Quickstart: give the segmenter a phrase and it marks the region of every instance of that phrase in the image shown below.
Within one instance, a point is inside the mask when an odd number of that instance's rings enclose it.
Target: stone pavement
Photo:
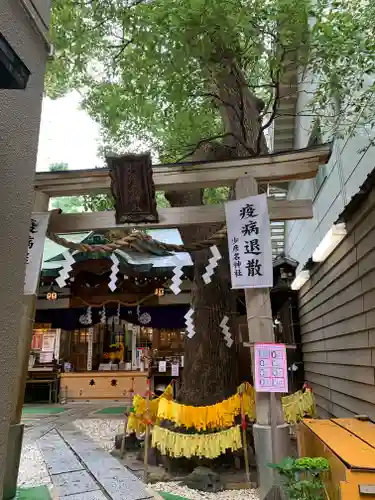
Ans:
[[[73,406],[58,415],[40,417],[28,422],[25,432],[23,454],[19,479],[20,486],[28,482],[26,468],[35,466],[32,462],[36,461],[39,469],[41,470],[39,484],[51,485],[52,499],[80,500],[151,500],[155,496],[147,490],[144,484],[107,452],[99,446],[85,434],[81,433],[73,423],[75,419],[89,418],[97,408],[88,404]],[[29,460],[26,454],[30,454]]]
[[[65,406],[57,406],[64,412],[47,414],[47,409],[55,407],[48,406],[28,409],[23,415],[23,421],[26,425],[18,481],[20,495],[17,500],[103,500],[178,500],[182,499],[211,500],[259,500],[256,490],[238,489],[216,493],[202,493],[188,488],[176,482],[161,482],[154,484],[151,492],[136,476],[142,477],[143,464],[131,459],[131,454],[127,453],[125,459],[121,461],[110,454],[113,447],[114,436],[123,430],[124,421],[121,414],[96,413],[112,404],[107,402],[97,403],[72,403]],[[52,497],[48,498],[48,487]]]

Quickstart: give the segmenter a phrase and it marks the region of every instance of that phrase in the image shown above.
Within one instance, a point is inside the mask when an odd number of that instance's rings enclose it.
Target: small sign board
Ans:
[[[179,363],[172,363],[171,368],[171,376],[174,377],[179,377]]]
[[[286,346],[283,344],[259,344],[255,344],[255,351],[254,355],[255,363],[255,390],[259,392],[288,393],[288,374],[287,367]]]
[[[56,335],[54,334],[44,334],[42,338],[42,350],[43,352],[47,352],[54,351],[55,343],[55,339]]]
[[[158,366],[158,371],[162,373],[162,372],[166,372],[167,370],[167,366],[166,361],[159,361]]]
[[[39,355],[39,361],[41,364],[46,363],[51,363],[53,360],[53,352],[41,352]]]

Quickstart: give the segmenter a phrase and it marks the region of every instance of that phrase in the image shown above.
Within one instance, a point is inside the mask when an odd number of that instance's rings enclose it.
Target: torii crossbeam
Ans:
[[[286,153],[216,162],[157,165],[153,167],[153,180],[157,191],[172,190],[185,190],[219,186],[233,186],[238,179],[245,176],[250,176],[259,184],[280,183],[303,179],[314,178],[320,165],[327,163],[331,152],[330,144]],[[37,201],[34,210],[41,210],[38,200],[45,206],[51,197],[101,193],[108,193],[110,189],[109,169],[105,168],[98,169],[36,173],[35,188]],[[137,225],[137,227],[159,228],[174,227],[196,224],[211,224],[224,222],[224,208],[220,206],[208,206],[158,209],[160,222]],[[89,230],[113,229],[127,227],[126,225],[116,226],[114,212],[67,214],[52,218],[50,230],[56,233],[65,233]],[[269,200],[269,209],[271,220],[291,220],[312,218],[312,200]]]
[[[312,148],[251,158],[241,158],[227,161],[198,163],[181,163],[170,165],[157,165],[152,168],[153,180],[157,191],[178,190],[186,190],[222,186],[235,186],[237,199],[258,194],[259,184],[284,183],[295,180],[314,178],[320,166],[328,162],[331,151],[330,145],[326,144]],[[184,225],[225,223],[223,206],[201,206],[193,207],[158,209],[159,223],[117,225],[115,219],[115,212],[101,212],[77,214],[63,214],[51,218],[49,230],[53,233],[65,233],[129,227],[179,227]],[[102,169],[40,173],[36,173],[34,211],[47,211],[50,197],[68,196],[109,192],[111,183],[108,169]],[[270,402],[263,394],[257,394],[257,423],[254,427],[254,437],[257,456],[261,491],[267,492],[273,483],[273,471],[266,465],[272,461],[270,422]],[[257,342],[273,342],[274,338],[269,289],[246,289],[245,293],[250,344]],[[307,219],[312,217],[312,200],[269,200],[269,211],[271,220]],[[289,437],[288,426],[279,425],[277,435],[277,450],[278,458],[285,454]]]

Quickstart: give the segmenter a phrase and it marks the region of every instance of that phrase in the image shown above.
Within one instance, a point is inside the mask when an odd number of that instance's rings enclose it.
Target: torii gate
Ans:
[[[249,158],[242,158],[225,161],[201,163],[197,162],[153,166],[153,180],[157,191],[180,190],[184,191],[201,188],[224,186],[235,186],[236,199],[258,194],[258,184],[283,183],[296,180],[311,179],[316,176],[319,166],[327,163],[331,152],[330,144],[320,146],[289,152]],[[72,214],[64,214],[51,218],[49,231],[53,233],[67,233],[131,227],[163,228],[193,225],[225,223],[224,205],[158,209],[159,222],[138,224],[116,224],[114,211]],[[110,189],[109,168],[41,173],[36,173],[34,211],[47,211],[50,197],[103,193],[108,193]],[[257,412],[257,422],[254,428],[261,494],[261,499],[272,484],[273,474],[267,465],[271,460],[270,402],[267,394],[258,393],[256,398]],[[250,343],[263,342],[273,342],[274,338],[269,291],[265,289],[247,289],[245,293]],[[312,200],[268,200],[270,220],[283,220],[308,219],[313,217]],[[289,435],[287,426],[279,424],[277,440],[277,459],[285,457]]]

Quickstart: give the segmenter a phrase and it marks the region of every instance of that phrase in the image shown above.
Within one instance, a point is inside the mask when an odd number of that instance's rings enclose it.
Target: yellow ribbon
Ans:
[[[219,432],[208,434],[180,434],[158,426],[154,426],[152,433],[152,447],[158,448],[163,455],[169,455],[175,457],[183,457],[190,458],[193,456],[204,457],[212,459],[224,453],[229,449],[235,451],[242,448],[240,426],[236,426]]]
[[[194,428],[199,431],[210,429],[223,429],[233,426],[235,421],[235,417],[241,414],[241,398],[239,392],[233,396],[214,405],[208,406],[189,406],[178,403],[172,400],[163,399],[159,403],[157,417],[158,421],[163,419],[172,421],[178,426],[182,426],[186,428]],[[242,384],[238,391],[242,393],[244,410],[245,415],[251,420],[255,420],[255,395],[254,390],[250,384]]]
[[[157,418],[158,408],[161,400],[172,398],[173,394],[173,387],[171,383],[158,398],[153,399],[149,401],[149,410],[146,416],[147,404],[146,399],[139,395],[134,395],[133,400],[133,404],[134,412],[130,413],[127,424],[127,432],[130,433],[134,432],[138,434],[145,432],[145,425],[143,421],[147,418],[155,422]]]
[[[145,426],[140,418],[136,417],[134,413],[130,413],[128,417],[127,424],[127,433],[136,433],[137,435],[141,434],[145,432]]]
[[[314,396],[311,390],[306,390],[305,392],[299,391],[291,395],[283,397],[281,399],[282,406],[284,414],[285,421],[290,424],[294,424],[300,421],[307,415],[314,417],[316,414],[316,405]]]
[[[214,405],[208,406],[191,406],[183,405],[172,400],[173,390],[171,383],[161,396],[150,401],[148,418],[156,423],[163,419],[168,420],[179,426],[187,428],[194,428],[199,431],[204,431],[210,429],[224,429],[234,425],[235,419],[241,412],[240,394],[242,394],[244,411],[249,420],[256,420],[255,391],[249,383],[243,383],[238,389],[238,393]],[[306,390],[305,392],[299,391],[293,394],[281,398],[282,405],[285,421],[291,424],[297,423],[306,415],[314,417],[316,413],[315,399],[312,391]],[[129,416],[127,428],[128,432],[142,433],[145,429],[144,422],[146,415],[146,399],[138,395],[134,395],[133,401],[134,413]]]

